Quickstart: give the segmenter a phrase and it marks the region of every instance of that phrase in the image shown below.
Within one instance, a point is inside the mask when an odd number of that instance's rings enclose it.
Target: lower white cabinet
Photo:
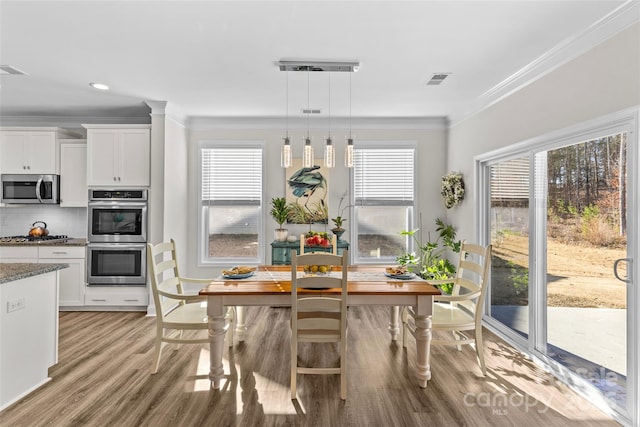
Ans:
[[[127,308],[128,307],[144,307],[146,309],[149,300],[147,286],[134,287],[136,286],[90,286],[86,288],[85,297],[85,306],[115,306]]]
[[[13,263],[38,263],[38,247],[34,246],[0,246],[0,259],[2,262]]]
[[[43,246],[39,248],[39,263],[67,263],[70,267],[59,271],[59,308],[83,306],[85,303],[85,291],[86,287],[85,274],[86,269],[85,256],[85,246]]]

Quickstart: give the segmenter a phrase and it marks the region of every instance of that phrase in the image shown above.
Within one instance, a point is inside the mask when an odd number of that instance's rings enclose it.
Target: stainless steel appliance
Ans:
[[[87,280],[88,286],[97,285],[138,285],[142,286],[146,285],[146,244],[136,243],[129,244],[121,243],[89,243],[87,247]]]
[[[147,190],[97,190],[93,189],[89,191],[88,214],[88,242],[93,243],[103,242],[116,243],[145,243],[147,239]]]
[[[59,175],[6,174],[1,174],[2,188],[2,202],[8,204],[16,203],[19,204],[59,204],[60,184]]]
[[[58,235],[36,236],[25,235],[23,236],[6,236],[0,237],[0,242],[5,243],[23,243],[27,244],[50,243],[59,243],[66,242],[70,238],[66,235]]]
[[[88,286],[145,286],[147,281],[146,266],[147,212],[147,189],[91,189],[89,191],[88,216],[87,277]]]

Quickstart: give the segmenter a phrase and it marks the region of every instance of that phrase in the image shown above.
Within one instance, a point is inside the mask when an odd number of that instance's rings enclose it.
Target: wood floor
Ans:
[[[225,361],[225,372],[230,373],[220,390],[211,390],[207,379],[209,358],[206,344],[185,346],[174,352],[172,346],[165,349],[158,374],[150,375],[155,323],[141,313],[105,312],[65,312],[60,314],[59,364],[50,369],[51,381],[12,406],[0,413],[0,426],[258,426],[262,425],[355,426],[611,426],[617,424],[489,332],[485,336],[488,377],[482,377],[472,349],[466,345],[460,353],[453,347],[432,347],[432,378],[426,390],[418,388],[414,379],[415,348],[403,349],[400,342],[392,342],[387,331],[388,309],[381,307],[351,307],[349,316],[348,400],[340,401],[338,376],[299,376],[298,401],[289,400],[289,308],[247,308],[248,337],[244,344],[235,344]],[[301,360],[329,364],[336,361],[333,344],[323,344],[320,351],[301,345]]]

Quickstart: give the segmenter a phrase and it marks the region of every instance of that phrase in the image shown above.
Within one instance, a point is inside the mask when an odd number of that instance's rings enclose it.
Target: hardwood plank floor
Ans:
[[[489,376],[482,377],[472,349],[466,345],[460,353],[453,347],[432,347],[432,378],[427,389],[419,389],[414,379],[415,349],[404,350],[399,342],[392,342],[387,331],[388,307],[351,307],[349,316],[348,400],[340,401],[338,376],[299,376],[298,401],[291,401],[289,393],[289,308],[250,308],[246,309],[249,332],[245,343],[235,345],[225,358],[225,372],[229,373],[220,390],[211,390],[208,379],[209,359],[207,345],[187,345],[175,351],[169,345],[164,350],[158,374],[150,375],[155,321],[141,313],[111,312],[64,312],[60,314],[59,364],[50,369],[51,381],[0,413],[0,426],[286,426],[290,425],[321,426],[612,426],[617,424],[492,334],[486,332],[485,345]],[[334,343],[317,346],[301,345],[300,356],[304,363],[332,365],[337,359]]]

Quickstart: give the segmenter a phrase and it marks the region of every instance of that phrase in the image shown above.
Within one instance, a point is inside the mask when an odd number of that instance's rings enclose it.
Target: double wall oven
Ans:
[[[87,281],[89,286],[145,286],[147,281],[146,272],[147,210],[147,189],[129,189],[125,190],[111,189],[90,189],[89,193],[88,212]]]

